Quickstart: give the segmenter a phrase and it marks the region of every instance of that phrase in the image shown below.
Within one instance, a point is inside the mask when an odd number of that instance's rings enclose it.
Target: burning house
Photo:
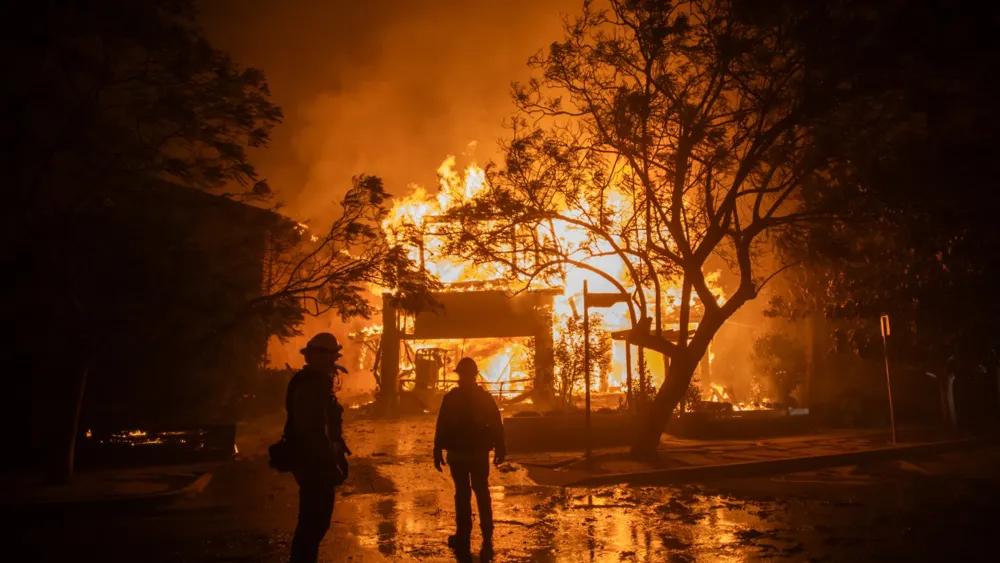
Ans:
[[[395,243],[406,246],[412,260],[442,281],[442,289],[434,295],[441,309],[411,315],[391,305],[391,288],[375,288],[383,294],[382,322],[351,334],[351,338],[363,345],[362,368],[372,372],[381,402],[394,406],[402,402],[418,409],[435,410],[442,393],[456,383],[450,370],[461,356],[475,356],[481,368],[481,383],[503,403],[530,403],[543,410],[558,406],[560,387],[566,396],[583,394],[581,366],[557,360],[556,350],[562,348],[561,358],[582,356],[582,347],[574,348],[572,341],[584,308],[582,287],[586,280],[594,291],[620,294],[623,286],[631,292],[629,267],[613,255],[591,255],[581,258],[587,267],[563,267],[557,275],[539,283],[535,280],[512,282],[503,265],[478,263],[448,253],[446,240],[453,232],[446,217],[449,209],[473,200],[488,187],[484,170],[472,164],[461,174],[455,170],[455,157],[449,157],[438,170],[440,185],[436,195],[416,186],[410,195],[397,201],[382,228]],[[591,382],[592,390],[607,396],[597,407],[633,406],[641,393],[662,384],[665,371],[663,355],[646,352],[627,339],[635,317],[627,298],[602,308],[594,331],[607,336],[607,358],[595,360],[596,372]],[[711,352],[701,362],[700,373],[705,401],[728,402],[741,409],[731,390],[711,385]],[[555,237],[570,247],[582,244],[587,235],[570,225],[552,225],[549,233],[531,235]],[[532,247],[516,234],[510,236],[509,251],[513,261],[532,261]],[[680,287],[665,287],[660,300],[667,320],[680,307]],[[718,293],[718,274],[707,278]],[[664,333],[669,337],[672,329],[666,325]]]

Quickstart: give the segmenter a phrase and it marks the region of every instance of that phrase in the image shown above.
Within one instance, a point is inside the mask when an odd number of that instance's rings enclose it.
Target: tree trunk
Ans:
[[[998,408],[993,412],[1000,413],[1000,365],[995,367],[995,371],[997,387],[997,392]]]
[[[943,385],[943,399],[946,421],[949,430],[956,430],[958,426],[957,415],[955,407],[954,394],[954,387],[955,375],[952,373],[948,373],[944,376]]]
[[[58,450],[54,455],[48,479],[51,484],[64,484],[70,481],[74,475],[76,442],[79,431],[79,423],[89,370],[89,366],[81,365],[74,370],[72,385],[72,392],[65,416],[64,423],[60,425],[57,444]]]
[[[685,324],[688,318],[682,300],[681,315],[681,329],[676,348],[672,349],[661,335],[649,335],[649,319],[641,320],[630,335],[631,341],[659,352],[665,356],[670,356],[665,380],[649,408],[640,412],[639,424],[631,451],[632,456],[641,459],[649,459],[656,456],[659,440],[677,406],[686,394],[699,361],[707,352],[712,339],[724,322],[747,299],[741,289],[728,302],[736,306],[726,314],[706,314],[700,322],[697,330],[689,342]],[[690,297],[690,287],[685,296]]]
[[[671,359],[664,384],[657,393],[652,403],[640,417],[635,439],[631,451],[632,456],[641,459],[650,459],[655,457],[661,436],[671,418],[674,411],[684,396],[693,376],[698,359],[693,360],[689,357],[676,357]],[[692,356],[689,352],[686,356]]]
[[[802,393],[798,406],[808,408],[812,407],[812,395],[813,383],[815,379],[818,361],[818,326],[819,321],[816,313],[811,313],[805,318],[806,346],[806,358],[805,375],[803,383]]]

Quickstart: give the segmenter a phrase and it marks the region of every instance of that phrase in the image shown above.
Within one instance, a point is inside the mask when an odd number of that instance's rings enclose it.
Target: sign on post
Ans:
[[[889,402],[892,441],[894,444],[897,442],[892,393],[887,344],[887,338],[891,333],[890,329],[889,316],[885,314],[880,317],[880,325],[883,344],[885,362],[887,386]]]

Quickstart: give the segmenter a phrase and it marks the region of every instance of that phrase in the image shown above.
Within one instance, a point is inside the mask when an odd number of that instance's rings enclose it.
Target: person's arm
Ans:
[[[327,410],[327,415],[331,417],[331,420],[327,421],[327,425],[329,436],[335,447],[342,448],[343,453],[347,455],[353,455],[350,449],[347,445],[343,433],[343,420],[344,410],[335,396],[331,396],[331,404]]]
[[[506,454],[506,448],[502,416],[496,403],[492,396],[493,395],[489,395],[491,408],[490,415],[490,428],[492,432],[494,450],[495,448],[494,464],[499,465],[505,460]]]
[[[451,402],[449,399],[450,394],[446,394],[443,398],[436,423],[433,452],[434,460],[434,466],[437,471],[442,471],[441,466],[446,464],[444,460],[443,453],[444,437],[448,427],[451,414]]]

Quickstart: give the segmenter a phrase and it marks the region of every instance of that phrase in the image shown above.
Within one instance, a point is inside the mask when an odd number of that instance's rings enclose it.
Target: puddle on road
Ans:
[[[588,491],[540,487],[513,487],[495,486],[491,488],[496,524],[495,541],[498,561],[523,561],[556,562],[585,560],[594,562],[649,561],[744,561],[791,555],[802,550],[801,545],[782,535],[789,528],[774,515],[780,513],[764,503],[738,501],[719,495],[702,493],[683,488],[639,488],[617,487]],[[393,495],[360,495],[347,498],[359,518],[351,527],[363,546],[400,560],[452,558],[444,542],[455,526],[451,486],[434,490],[408,490],[407,486]],[[479,545],[478,530],[473,537],[473,546]]]
[[[586,553],[591,561],[657,561],[668,555],[671,559],[697,561],[743,561],[761,554],[758,542],[768,536],[775,536],[773,523],[759,516],[759,507],[713,495],[694,494],[682,489],[638,489],[615,488],[587,493],[569,492],[568,497],[553,507],[554,547],[551,554],[553,561],[570,560],[569,554]],[[774,545],[773,550],[787,547]]]
[[[526,469],[512,462],[500,470],[491,471],[491,494],[494,505],[496,561],[522,561],[555,562],[587,560],[592,562],[651,561],[743,561],[801,556],[802,545],[792,539],[791,515],[769,499],[739,500],[692,486],[637,488],[622,486],[588,490],[538,486],[528,476]],[[353,517],[349,522],[351,532],[364,547],[394,560],[455,560],[446,546],[446,538],[454,529],[453,485],[447,471],[438,474],[431,465],[431,425],[403,421],[375,424],[361,421],[352,429],[356,458],[371,467],[365,478],[374,484],[368,487],[358,486],[356,493],[343,498]],[[475,516],[473,546],[479,546],[478,520]],[[379,487],[391,484],[392,492]]]

